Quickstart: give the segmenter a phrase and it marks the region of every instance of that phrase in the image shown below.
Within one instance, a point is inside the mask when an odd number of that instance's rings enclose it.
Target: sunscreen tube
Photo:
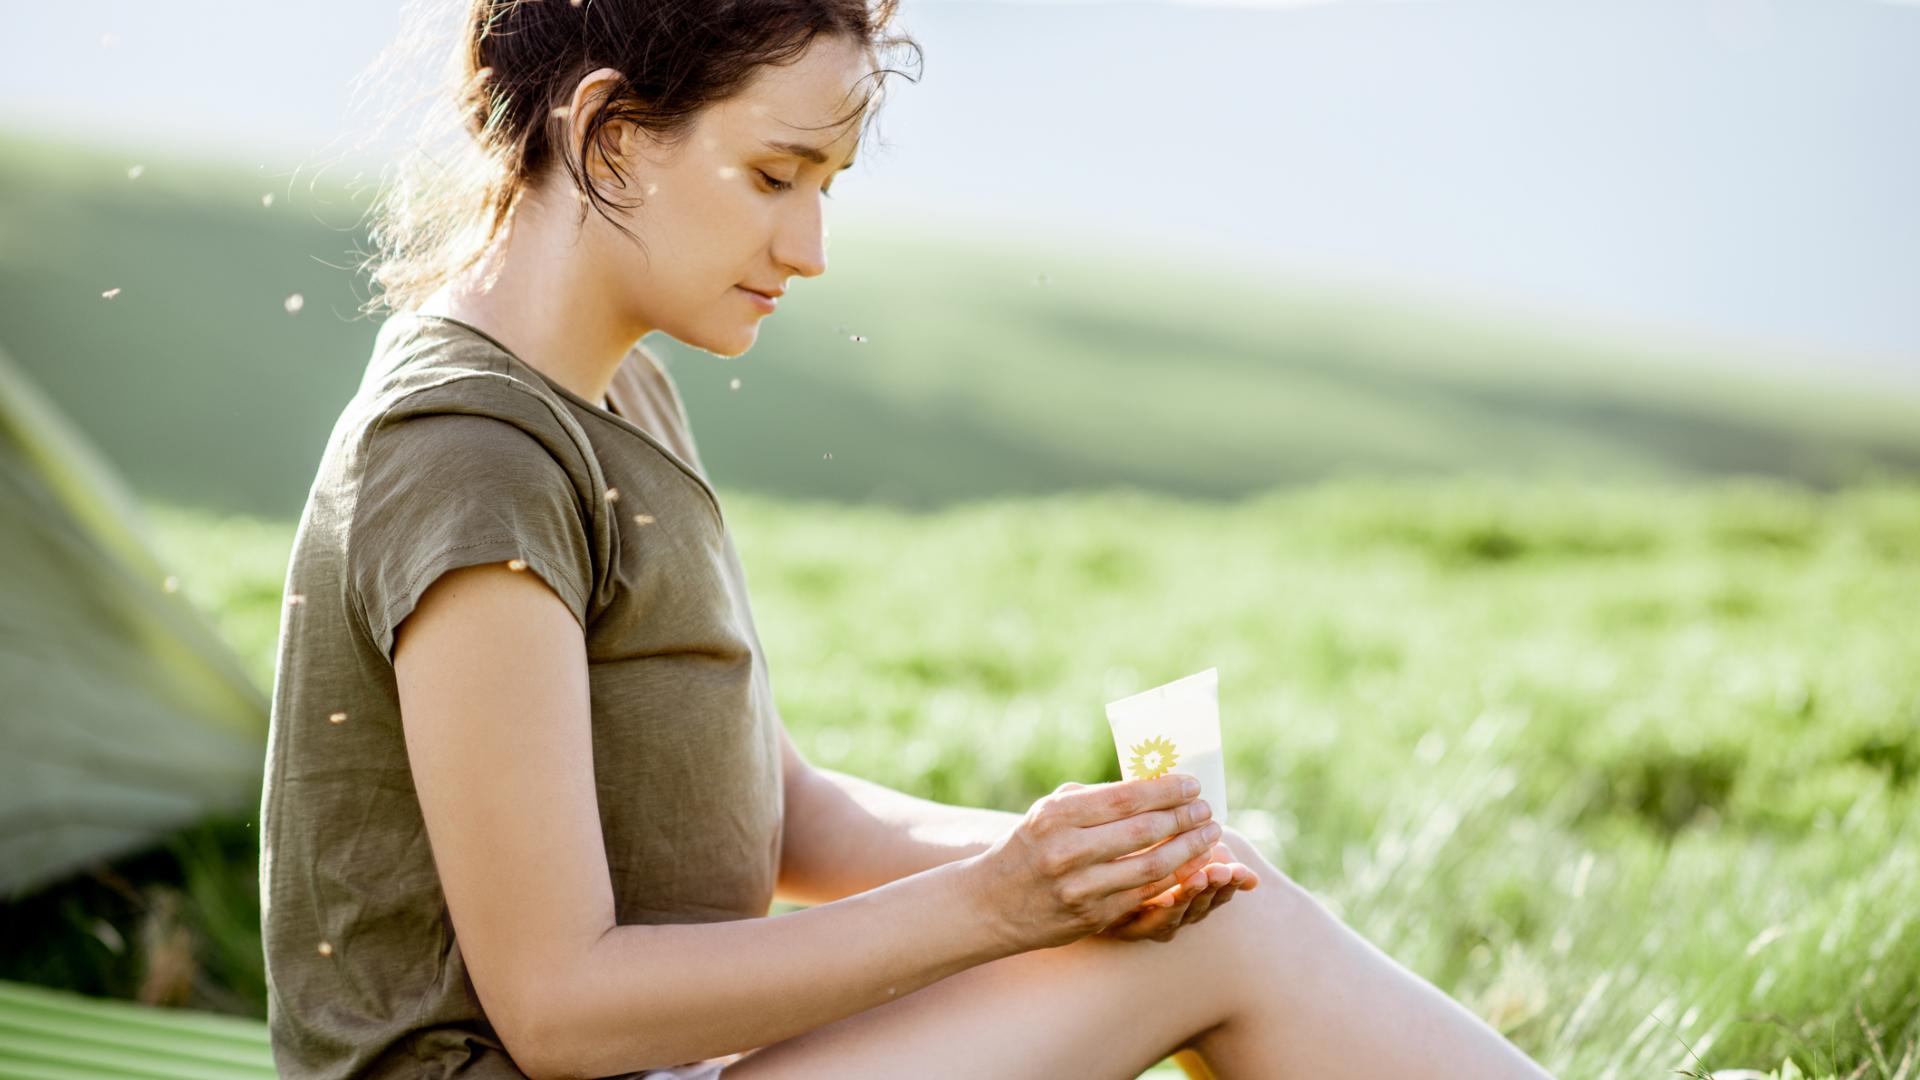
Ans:
[[[1227,824],[1228,804],[1218,712],[1218,671],[1217,666],[1105,705],[1124,779],[1152,778],[1169,772],[1190,774],[1200,781],[1202,797],[1212,809],[1211,820]]]

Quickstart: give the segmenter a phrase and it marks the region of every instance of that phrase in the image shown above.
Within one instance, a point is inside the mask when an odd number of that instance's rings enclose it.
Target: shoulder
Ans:
[[[421,327],[421,321],[396,319],[384,326],[354,404],[361,465],[369,468],[384,458],[429,456],[459,458],[469,455],[543,452],[583,490],[596,486],[600,476],[591,441],[568,405],[533,373],[488,344],[467,335]]]
[[[390,659],[397,627],[438,577],[450,571],[491,563],[533,572],[558,593],[581,626],[589,625],[599,584],[598,568],[607,564],[614,540],[612,523],[594,494],[603,485],[598,466],[537,399],[498,380],[465,375],[451,383],[419,388],[385,408],[368,427],[362,460],[343,517],[342,544],[351,594],[373,643]]]
[[[349,543],[361,543],[389,527],[392,541],[409,543],[424,529],[509,529],[535,517],[552,518],[576,531],[588,529],[605,478],[587,435],[567,405],[533,373],[483,341],[454,330],[396,318],[385,325],[357,399],[347,487],[353,500]]]

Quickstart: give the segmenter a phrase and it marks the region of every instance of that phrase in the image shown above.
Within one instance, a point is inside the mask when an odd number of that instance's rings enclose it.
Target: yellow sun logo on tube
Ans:
[[[1129,765],[1134,778],[1154,778],[1164,774],[1178,762],[1178,754],[1173,742],[1163,737],[1157,736],[1130,747],[1133,756]]]

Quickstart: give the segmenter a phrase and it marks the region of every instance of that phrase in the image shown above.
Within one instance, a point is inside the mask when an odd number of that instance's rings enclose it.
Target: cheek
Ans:
[[[652,310],[692,314],[718,310],[737,315],[730,306],[742,301],[732,287],[745,280],[776,277],[768,253],[775,223],[774,200],[751,190],[749,178],[739,176],[698,185],[684,178],[661,177],[654,195],[644,195],[644,182],[639,189],[646,203],[616,218],[638,241],[592,214],[596,260],[619,282],[619,289]]]
[[[764,209],[745,188],[748,181],[739,178],[729,181],[713,181],[689,188],[683,180],[670,198],[664,191],[650,198],[646,206],[634,211],[639,223],[630,226],[647,241],[661,267],[669,265],[690,270],[702,264],[724,264],[740,246],[744,237],[764,227]]]

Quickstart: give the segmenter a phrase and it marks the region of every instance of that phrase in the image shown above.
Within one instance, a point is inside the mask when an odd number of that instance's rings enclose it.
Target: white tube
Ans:
[[[1124,780],[1156,776],[1169,772],[1190,774],[1201,782],[1201,796],[1212,809],[1212,820],[1227,824],[1228,805],[1218,708],[1218,671],[1217,666],[1105,705]]]

